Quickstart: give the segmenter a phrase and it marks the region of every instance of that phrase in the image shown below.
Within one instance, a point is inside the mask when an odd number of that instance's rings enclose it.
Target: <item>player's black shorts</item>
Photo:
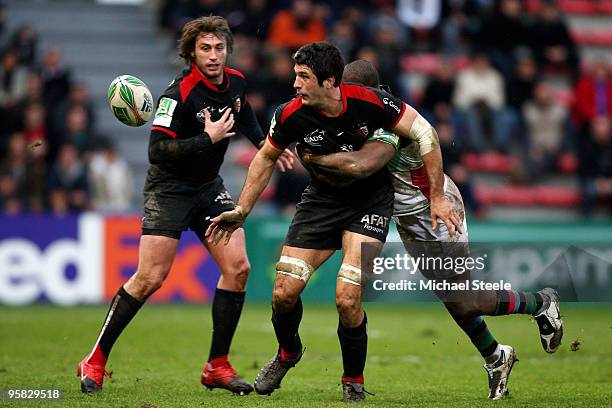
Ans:
[[[186,185],[182,186],[178,183],[153,182],[148,179],[144,190],[144,216],[142,222],[142,235],[159,235],[179,239],[182,231],[189,229],[193,230],[200,240],[204,240],[204,233],[210,224],[209,220],[223,212],[234,209],[234,202],[223,184],[221,177],[217,176],[216,178],[195,188]]]
[[[394,193],[391,185],[385,185],[368,192],[367,197],[363,194],[356,196],[342,196],[323,193],[310,184],[305,190],[287,234],[285,245],[294,247],[312,249],[340,249],[342,245],[342,231],[350,231],[377,239],[383,243],[386,239],[393,210]]]

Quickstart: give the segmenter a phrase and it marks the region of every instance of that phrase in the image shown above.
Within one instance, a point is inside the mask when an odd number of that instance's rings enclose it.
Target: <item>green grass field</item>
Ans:
[[[199,372],[208,353],[210,329],[210,307],[146,305],[116,344],[107,367],[113,374],[113,380],[106,380],[104,393],[89,397],[81,394],[76,373],[76,363],[91,349],[106,309],[102,307],[62,308],[38,306],[25,308],[0,308],[0,387],[61,389],[65,395],[60,403],[12,403],[12,406],[127,407],[181,407],[290,406],[328,407],[341,406],[341,363],[336,331],[337,318],[334,306],[306,304],[301,333],[307,351],[301,363],[287,375],[281,388],[269,397],[253,394],[240,398],[221,390],[207,391],[199,383]],[[538,340],[536,323],[524,316],[488,318],[488,323],[498,341],[515,346],[520,360],[513,369],[510,383],[511,397],[494,403],[487,400],[487,381],[480,357],[471,344],[440,306],[428,304],[408,307],[368,305],[370,344],[365,376],[367,389],[377,395],[368,397],[367,406],[434,406],[457,407],[494,406],[547,407],[578,406],[591,407],[612,407],[612,305],[562,305],[566,334],[561,348],[554,356],[544,353]],[[245,378],[253,380],[258,370],[274,353],[276,345],[268,306],[247,304],[234,341],[231,361]],[[582,342],[579,351],[570,351],[570,344],[578,339]]]

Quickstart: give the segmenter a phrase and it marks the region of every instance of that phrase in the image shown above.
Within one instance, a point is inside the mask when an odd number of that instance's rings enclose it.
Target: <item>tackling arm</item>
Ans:
[[[430,208],[433,229],[437,229],[437,219],[440,218],[445,224],[450,235],[453,236],[455,231],[461,232],[462,223],[448,200],[444,197],[444,180],[442,158],[437,132],[417,111],[406,104],[406,109],[393,130],[393,131],[401,136],[414,140],[419,144],[420,153],[425,166],[429,182]]]
[[[301,157],[306,163],[314,165],[330,174],[338,176],[346,176],[358,179],[366,178],[385,166],[389,160],[393,157],[396,151],[394,146],[386,142],[372,141],[368,141],[360,150],[353,152],[344,152],[325,155],[314,155],[308,151],[304,151]]]

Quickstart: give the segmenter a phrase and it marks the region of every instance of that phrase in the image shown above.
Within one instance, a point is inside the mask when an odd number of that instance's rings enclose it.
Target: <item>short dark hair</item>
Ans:
[[[209,33],[221,38],[225,38],[228,53],[231,53],[233,48],[233,37],[227,21],[224,17],[210,15],[212,16],[204,16],[190,21],[185,24],[182,30],[181,36],[179,40],[179,56],[184,59],[185,63],[190,66],[194,60],[192,54],[194,51],[197,38],[201,33]]]
[[[379,87],[379,75],[375,67],[369,62],[365,60],[355,60],[345,66],[342,81],[345,82],[352,82],[371,87]]]
[[[324,80],[333,77],[335,87],[340,86],[344,65],[344,61],[339,49],[334,45],[325,41],[313,43],[303,46],[293,55],[293,59],[296,64],[304,65],[310,68],[318,79],[319,85],[322,85]]]

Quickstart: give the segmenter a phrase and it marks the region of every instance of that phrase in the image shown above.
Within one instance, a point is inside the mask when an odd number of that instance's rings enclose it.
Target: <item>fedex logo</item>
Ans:
[[[78,303],[96,303],[102,299],[102,290],[101,254],[99,247],[102,219],[94,215],[85,215],[80,218],[72,217],[57,218],[53,217],[2,217],[2,232],[0,236],[0,303],[12,305],[24,305],[40,300],[46,300],[61,305],[70,305]],[[10,237],[3,236],[11,233],[15,234]]]
[[[0,304],[15,305],[26,305],[40,300],[61,305],[105,302],[112,298],[120,286],[136,271],[138,264],[138,247],[140,235],[140,219],[134,216],[105,218],[94,213],[80,216],[56,217],[38,216],[0,217]],[[196,237],[187,232],[181,241],[171,272],[160,290],[152,297],[152,301],[174,301],[205,302],[212,298],[219,275],[217,266]]]

